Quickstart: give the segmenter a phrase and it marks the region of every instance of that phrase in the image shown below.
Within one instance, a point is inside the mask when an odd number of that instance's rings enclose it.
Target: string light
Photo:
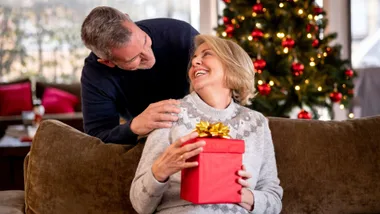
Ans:
[[[301,9],[299,9],[298,12],[299,15],[302,15],[304,11]]]
[[[319,53],[317,56],[319,59],[323,56]]]
[[[320,92],[324,89],[320,86],[318,88],[319,93]]]
[[[325,57],[327,57],[327,52],[324,52],[323,55]]]
[[[317,21],[318,21],[319,17],[318,16],[314,16],[314,20]]]
[[[289,50],[286,46],[283,51],[286,55],[289,51]]]
[[[308,33],[307,36],[307,38],[311,39],[312,38],[312,34],[310,33]]]
[[[259,85],[262,85],[263,83],[262,79],[261,81],[260,79],[258,82]]]
[[[270,34],[269,33],[265,33],[264,36],[264,38],[269,38],[270,36]]]
[[[282,4],[281,2],[279,5],[280,8],[283,8],[284,6],[283,2]]]
[[[263,27],[262,26],[261,23],[256,23],[256,27],[259,28]]]
[[[226,32],[222,32],[222,36],[225,37],[227,36],[227,33]]]
[[[306,79],[305,82],[307,84],[309,84],[310,83],[309,79]]]
[[[277,35],[277,37],[282,39],[283,37],[284,39],[285,35],[283,32],[278,32]]]
[[[309,20],[312,20],[313,19],[313,15],[311,14],[309,14],[308,17]]]
[[[314,62],[310,62],[310,66],[313,67],[317,64]]]
[[[346,88],[346,84],[343,84],[342,87],[345,88]]]
[[[314,61],[314,58],[312,57],[311,56],[310,61]]]
[[[349,116],[349,118],[353,119],[354,117],[354,115],[355,114],[351,113],[347,116]]]
[[[342,104],[339,106],[341,107],[339,108],[343,110],[345,106]]]
[[[266,8],[262,8],[264,9],[261,11],[266,12]]]
[[[343,97],[343,100],[347,100],[347,96],[345,94]]]
[[[274,82],[272,81],[269,82],[270,86],[274,86]]]
[[[295,90],[299,91],[300,90],[300,86],[296,85],[295,88]]]
[[[252,15],[252,17],[256,17],[257,15],[257,13],[253,12]]]

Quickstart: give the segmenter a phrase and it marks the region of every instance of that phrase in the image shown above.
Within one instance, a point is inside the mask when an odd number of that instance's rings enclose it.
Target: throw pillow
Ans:
[[[31,82],[24,82],[22,83],[17,83],[4,85],[0,85],[0,116],[22,115],[21,114],[22,111],[31,111],[33,108],[32,101]]]
[[[64,113],[71,113],[75,112],[75,107],[79,102],[79,101],[78,97],[72,94],[62,90],[56,88],[48,87],[50,88],[46,88],[42,97],[42,104],[45,108],[45,113],[47,114]]]
[[[24,176],[26,180],[25,185],[25,191],[26,213],[52,213],[56,214],[79,213],[86,213],[99,214],[110,213],[117,214],[136,213],[132,207],[129,197],[130,186],[142,152],[144,144],[140,143],[135,146],[128,145],[106,144],[97,138],[89,136],[61,122],[54,120],[44,120],[40,125],[38,130],[34,138],[29,156],[25,161]]]

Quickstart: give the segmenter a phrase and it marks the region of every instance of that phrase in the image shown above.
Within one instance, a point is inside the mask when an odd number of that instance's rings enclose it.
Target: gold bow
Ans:
[[[220,122],[219,122],[212,124],[206,121],[202,121],[197,124],[196,123],[196,127],[195,131],[197,131],[199,135],[199,137],[218,137],[228,139],[232,138],[228,135],[229,133],[229,127]]]

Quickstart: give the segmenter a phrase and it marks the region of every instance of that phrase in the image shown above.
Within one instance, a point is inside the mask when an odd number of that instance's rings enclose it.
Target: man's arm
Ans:
[[[91,82],[86,75],[82,75],[81,83],[82,91],[82,106],[84,122],[84,129],[87,134],[100,138],[104,142],[108,143],[127,144],[135,144],[137,137],[130,129],[130,125],[132,118],[127,118],[127,122],[120,126],[120,116],[118,111],[114,100],[110,97],[103,91],[94,85],[95,83]]]

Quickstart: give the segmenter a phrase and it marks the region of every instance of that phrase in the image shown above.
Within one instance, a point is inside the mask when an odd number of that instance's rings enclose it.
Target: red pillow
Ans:
[[[23,83],[19,83],[4,85],[0,85],[0,116],[21,115],[22,110],[23,111],[30,111],[33,109],[32,98],[31,87],[31,83],[29,82],[25,82]]]
[[[70,113],[75,112],[74,108],[79,102],[79,101],[78,97],[72,94],[62,90],[56,88],[50,87],[49,87],[44,90],[44,93],[42,97],[42,105],[44,106],[45,110],[45,114],[64,113]]]

